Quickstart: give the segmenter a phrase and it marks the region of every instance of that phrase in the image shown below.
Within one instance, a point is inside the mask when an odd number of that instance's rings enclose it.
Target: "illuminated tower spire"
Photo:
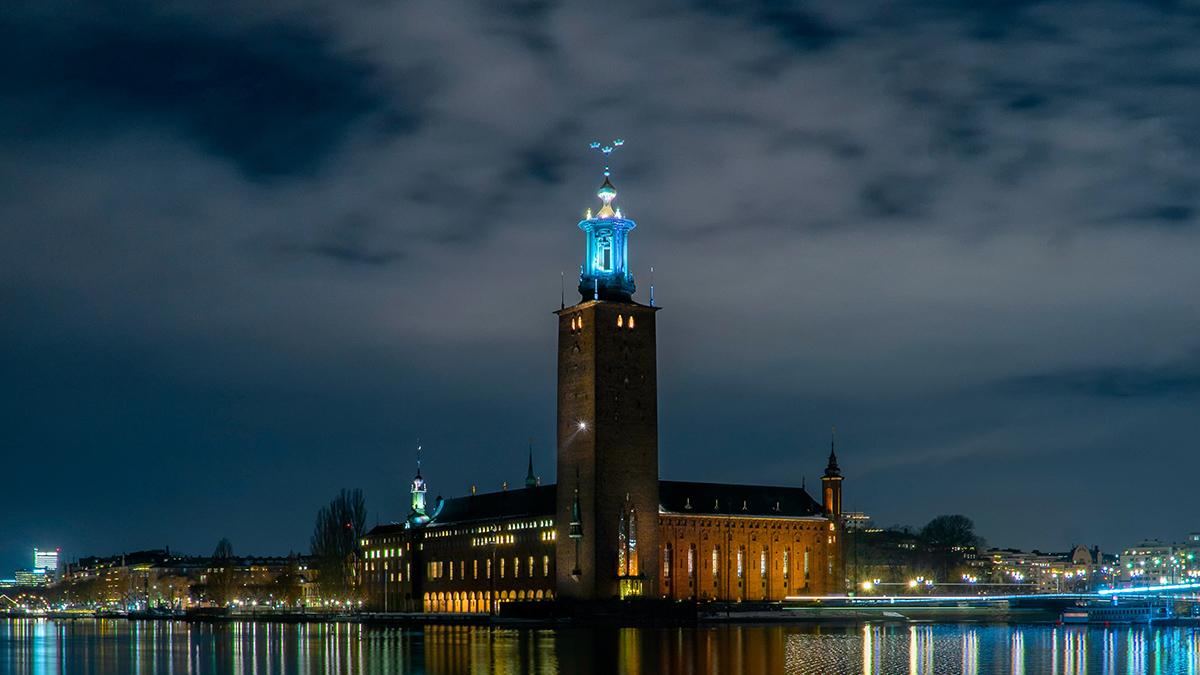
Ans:
[[[596,195],[601,201],[601,208],[593,215],[592,210],[588,209],[585,219],[579,222],[579,227],[587,234],[584,263],[581,267],[579,289],[583,300],[629,301],[635,290],[634,278],[629,269],[628,232],[637,226],[633,220],[624,218],[620,209],[613,206],[618,193],[611,180],[611,172],[607,164],[603,170],[604,179]],[[599,142],[591,142],[591,148],[600,151],[607,160],[614,150],[624,144],[624,140],[616,139],[611,144],[602,146]]]
[[[420,458],[421,446],[417,446],[417,469],[416,474],[412,480],[410,488],[411,502],[411,509],[407,519],[410,524],[423,524],[429,520],[426,510],[426,498],[427,486],[422,476],[420,466],[421,462]]]

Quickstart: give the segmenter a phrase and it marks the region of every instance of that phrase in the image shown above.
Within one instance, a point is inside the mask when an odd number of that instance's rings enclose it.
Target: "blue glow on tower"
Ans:
[[[637,226],[633,220],[622,217],[621,211],[612,207],[618,193],[611,182],[609,169],[605,166],[604,181],[597,193],[603,205],[594,217],[590,209],[578,225],[586,234],[586,249],[580,276],[579,289],[583,300],[599,300],[630,301],[635,289],[634,277],[629,270],[628,233]],[[610,145],[601,147],[599,143],[592,143],[591,148],[600,150],[606,157],[625,142],[619,139]]]

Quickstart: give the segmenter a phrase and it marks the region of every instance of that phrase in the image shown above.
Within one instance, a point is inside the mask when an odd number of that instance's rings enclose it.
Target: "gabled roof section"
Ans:
[[[824,515],[824,508],[802,488],[782,486],[762,486],[673,481],[659,481],[660,505],[663,512],[697,515],[748,516],[771,517],[819,517]]]

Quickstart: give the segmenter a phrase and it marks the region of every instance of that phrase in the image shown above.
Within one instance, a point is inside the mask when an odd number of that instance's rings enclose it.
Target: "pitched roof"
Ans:
[[[786,486],[763,486],[659,480],[660,506],[663,512],[699,515],[785,517],[811,517],[824,515],[823,506],[814,500],[803,488]],[[551,484],[526,488],[464,496],[445,500],[441,509],[426,528],[452,524],[526,517],[554,517],[556,505],[556,486]],[[406,527],[403,522],[376,526],[367,534],[372,536],[403,531]]]
[[[764,486],[672,481],[660,481],[660,505],[663,512],[699,515],[753,516],[776,517],[799,517],[820,516],[824,514],[823,506],[815,501],[803,488],[783,486]]]
[[[554,484],[465,496],[446,500],[441,510],[433,519],[429,526],[435,527],[442,524],[532,516],[553,516],[555,509],[556,493]]]

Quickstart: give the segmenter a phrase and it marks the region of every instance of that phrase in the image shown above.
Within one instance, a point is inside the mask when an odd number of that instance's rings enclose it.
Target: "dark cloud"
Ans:
[[[136,9],[106,17],[45,16],[44,10],[26,23],[11,21],[4,35],[4,59],[17,65],[3,95],[17,110],[3,128],[25,136],[53,138],[68,134],[108,134],[117,126],[173,126],[211,152],[232,161],[251,177],[312,173],[337,148],[355,122],[393,102],[406,101],[402,92],[392,92],[387,101],[369,86],[374,68],[368,63],[337,53],[327,38],[304,26],[286,23],[252,27],[216,26]],[[412,132],[421,119],[415,104],[390,108],[387,120],[391,132]]]
[[[1165,366],[1142,368],[1120,368],[1112,367],[1074,370],[1029,376],[1016,379],[1012,384],[1020,393],[1052,393],[1056,394],[1065,393],[1108,398],[1146,398],[1179,397],[1194,398],[1200,395],[1200,364],[1189,362]]]
[[[1056,549],[1081,540],[1113,549],[1145,536],[1172,537],[1192,528],[1195,423],[1195,350],[1200,132],[1195,7],[1167,4],[865,2],[364,3],[288,0],[273,3],[47,2],[22,5],[0,15],[0,55],[10,67],[0,91],[0,379],[0,405],[14,422],[0,426],[10,474],[53,478],[10,482],[0,512],[0,573],[33,545],[63,545],[71,556],[164,544],[204,552],[225,535],[242,551],[302,549],[313,510],[341,486],[361,485],[382,520],[400,515],[416,437],[429,448],[427,478],[447,496],[521,477],[530,435],[540,472],[552,476],[554,310],[580,262],[579,216],[593,203],[601,164],[585,144],[619,134],[629,141],[612,162],[621,206],[638,221],[630,251],[644,301],[653,266],[659,313],[662,467],[667,478],[796,482],[821,470],[830,424],[839,425],[848,506],[914,525],[942,512],[968,512],[995,544]],[[1160,480],[1169,499],[1131,515],[1094,497],[1133,448],[1141,460],[1177,468]]]

